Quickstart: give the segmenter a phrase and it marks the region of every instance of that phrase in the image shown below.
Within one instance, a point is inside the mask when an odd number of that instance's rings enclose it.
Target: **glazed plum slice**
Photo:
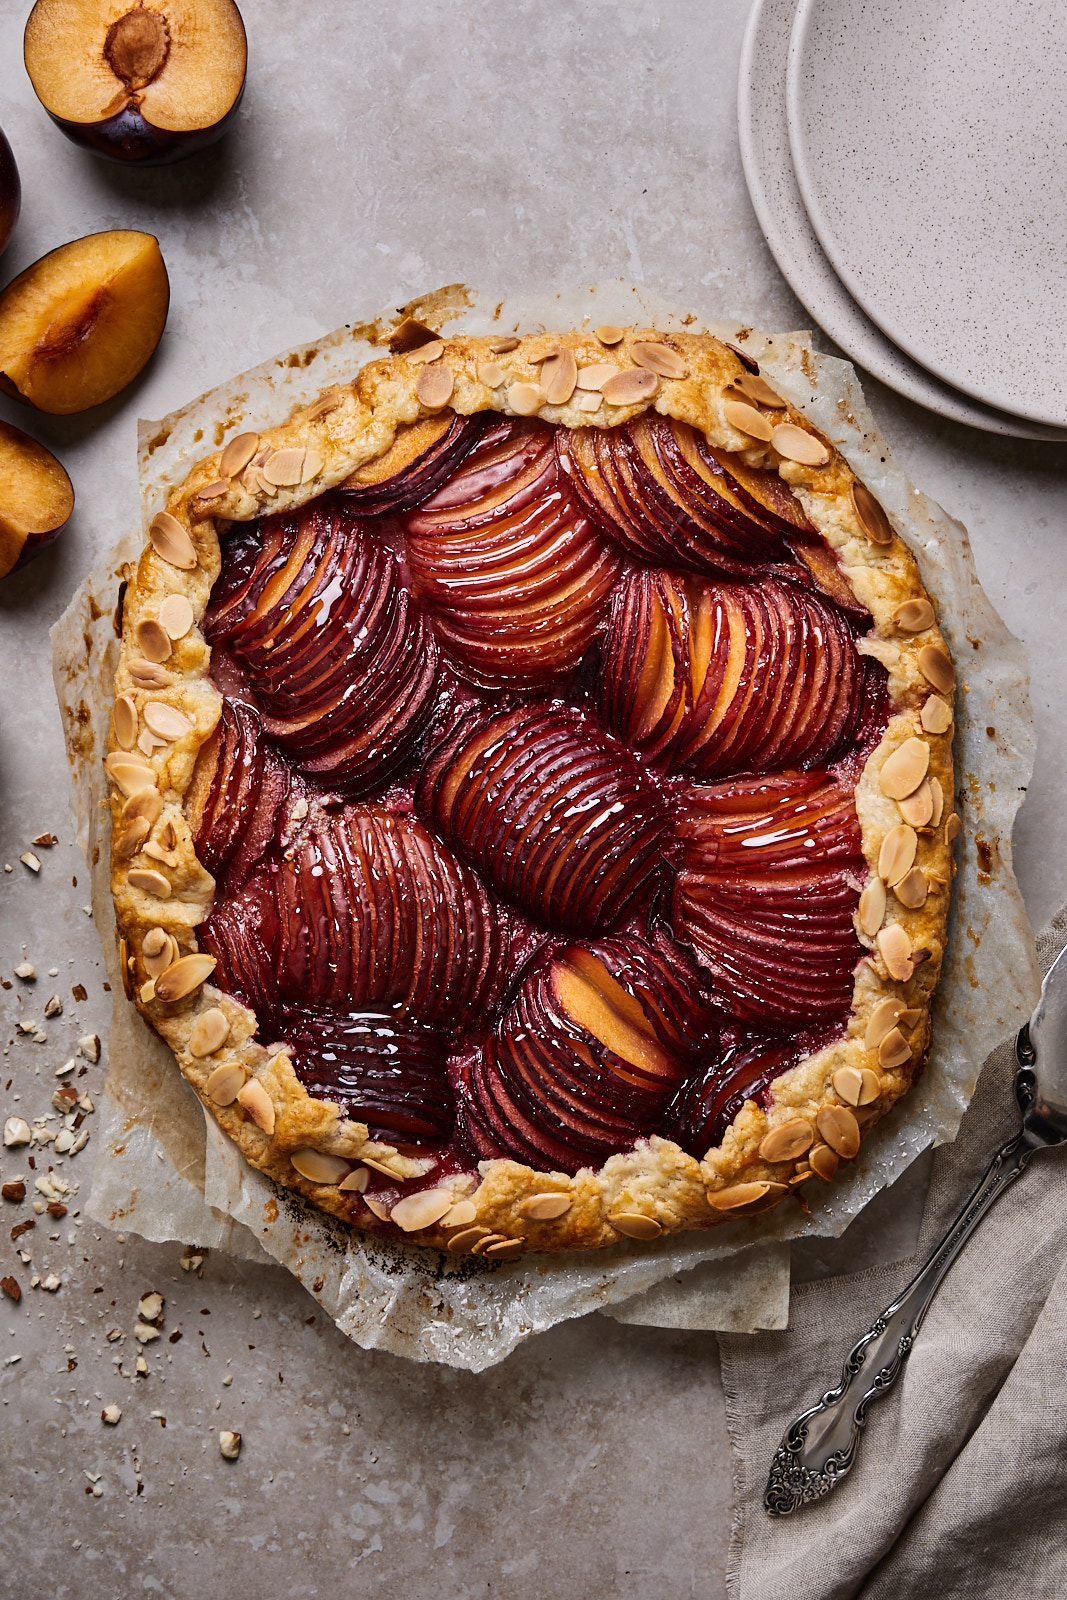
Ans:
[[[450,1138],[455,1118],[454,1094],[446,1070],[445,1036],[388,1011],[343,1011],[320,1006],[294,1005],[286,1008],[281,1019],[281,1033],[292,1049],[295,1072],[312,1096],[337,1103],[348,1117],[368,1124],[372,1134],[402,1145],[442,1144]]]
[[[688,941],[735,1017],[764,1023],[843,1020],[851,1007],[854,970],[863,953],[852,922],[866,870],[853,797],[824,772],[756,778],[690,789],[676,829],[684,854],[673,892],[673,923],[676,936]]]
[[[846,620],[825,600],[772,578],[757,585],[722,584],[666,572],[635,569],[627,574],[615,595],[602,658],[598,705],[604,725],[618,737],[668,768],[709,779],[736,772],[824,765],[844,749],[855,733],[864,705],[866,674]]]
[[[270,871],[278,929],[276,955],[282,997],[288,1004],[320,1003],[361,1008],[397,1007],[398,1016],[444,1027],[469,1026],[495,999],[503,982],[510,923],[507,914],[494,906],[478,878],[416,820],[378,807],[347,806],[335,813],[313,806],[305,826]]]
[[[774,1080],[799,1062],[805,1050],[794,1041],[734,1029],[725,1031],[718,1050],[711,1052],[702,1070],[686,1080],[672,1104],[661,1132],[699,1160],[710,1150],[720,1144],[727,1129],[749,1099],[758,1100]]]
[[[251,525],[224,546],[224,565],[205,620],[205,635],[213,645],[222,645],[247,672],[262,712],[264,729],[300,769],[323,785],[354,795],[380,786],[405,765],[433,707],[437,649],[423,618],[401,581],[394,556],[339,504],[320,500],[294,514],[282,514]]]
[[[290,771],[265,739],[261,719],[252,707],[226,698],[216,730],[199,753],[187,799],[187,808],[197,857],[217,879],[226,871],[229,890],[238,888],[274,842],[279,815],[293,787]]]
[[[557,704],[539,704],[490,715],[475,707],[428,757],[416,791],[416,807],[431,826],[502,895],[548,928],[568,932],[595,932],[617,926],[627,912],[656,886],[662,869],[661,848],[669,827],[661,795],[626,749],[609,739],[579,711]]]
[[[213,984],[255,1011],[260,1035],[270,1038],[278,1000],[275,966],[279,930],[268,875],[262,870],[251,878],[241,891],[214,905],[207,920],[197,928],[198,939],[208,953],[214,956],[217,964],[212,976]]]
[[[478,446],[444,487],[406,519],[406,550],[414,591],[432,613],[436,630],[465,677],[484,687],[517,686],[544,687],[577,667],[603,618],[605,605],[621,565],[617,550],[589,520],[557,460],[552,430],[543,424],[505,421],[491,425]]]
[[[482,434],[483,420],[480,416],[466,417],[447,411],[400,428],[392,445],[383,455],[355,471],[340,487],[346,504],[356,512],[366,515],[395,514],[419,504],[445,483]]]

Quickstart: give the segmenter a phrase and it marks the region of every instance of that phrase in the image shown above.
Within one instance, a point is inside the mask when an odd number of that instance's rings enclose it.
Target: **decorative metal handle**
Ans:
[[[924,1266],[854,1347],[844,1363],[841,1382],[787,1428],[775,1455],[764,1496],[764,1507],[771,1516],[782,1517],[828,1494],[852,1467],[869,1403],[888,1392],[897,1378],[937,1288],[981,1218],[1006,1187],[1023,1171],[1034,1149],[1022,1130],[995,1155],[980,1183]]]

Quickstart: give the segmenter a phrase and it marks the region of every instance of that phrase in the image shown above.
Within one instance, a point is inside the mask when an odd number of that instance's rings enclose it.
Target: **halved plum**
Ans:
[[[25,565],[56,539],[69,519],[74,507],[74,493],[69,476],[56,457],[37,441],[13,426],[0,420],[0,578]]]

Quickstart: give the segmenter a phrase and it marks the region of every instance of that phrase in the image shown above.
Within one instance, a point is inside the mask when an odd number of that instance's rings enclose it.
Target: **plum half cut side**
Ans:
[[[232,0],[139,0],[124,11],[112,0],[38,0],[28,20],[24,38],[24,58],[30,81],[47,114],[68,138],[102,156],[119,162],[155,166],[180,160],[215,142],[234,120],[244,90],[248,49],[241,14]]]
[[[69,519],[74,507],[74,494],[70,479],[60,462],[40,443],[6,422],[0,421],[0,578],[20,568],[53,542]]]

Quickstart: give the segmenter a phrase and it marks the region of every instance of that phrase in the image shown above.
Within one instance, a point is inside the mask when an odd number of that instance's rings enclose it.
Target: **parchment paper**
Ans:
[[[618,282],[552,295],[500,301],[455,286],[404,309],[443,331],[498,332],[612,322],[710,331],[751,351],[776,387],[826,432],[891,513],[917,557],[958,664],[960,686],[956,738],[958,803],[964,823],[950,943],[937,1004],[934,1048],[925,1078],[864,1143],[860,1159],[816,1197],[812,1215],[778,1211],[712,1230],[572,1256],[529,1255],[514,1264],[491,1264],[355,1235],[248,1167],[184,1083],[169,1051],[122,997],[109,888],[107,791],[102,768],[117,646],[112,622],[119,575],[142,549],[143,534],[129,533],[85,583],[53,630],[55,680],[68,742],[78,838],[92,872],[94,909],[116,1000],[103,1128],[88,1211],[100,1222],[157,1240],[178,1240],[283,1262],[357,1344],[478,1371],[503,1359],[520,1341],[565,1319],[612,1306],[627,1320],[746,1330],[786,1325],[787,1253],[780,1243],[760,1252],[752,1245],[810,1234],[837,1236],[875,1193],[896,1179],[924,1148],[953,1139],[983,1060],[995,1043],[1029,1016],[1038,988],[1033,939],[1011,868],[1011,826],[1032,769],[1033,735],[1024,652],[999,619],[978,583],[965,528],[908,484],[873,422],[850,364],[812,353],[808,335],[774,336],[676,313],[644,289]],[[371,324],[351,325],[236,378],[158,423],[141,423],[139,456],[145,526],[194,458],[240,422],[273,423],[380,352],[369,341],[400,318],[391,315]],[[676,1288],[670,1279],[746,1250],[736,1271],[708,1267]],[[638,1300],[660,1284],[653,1302]]]

